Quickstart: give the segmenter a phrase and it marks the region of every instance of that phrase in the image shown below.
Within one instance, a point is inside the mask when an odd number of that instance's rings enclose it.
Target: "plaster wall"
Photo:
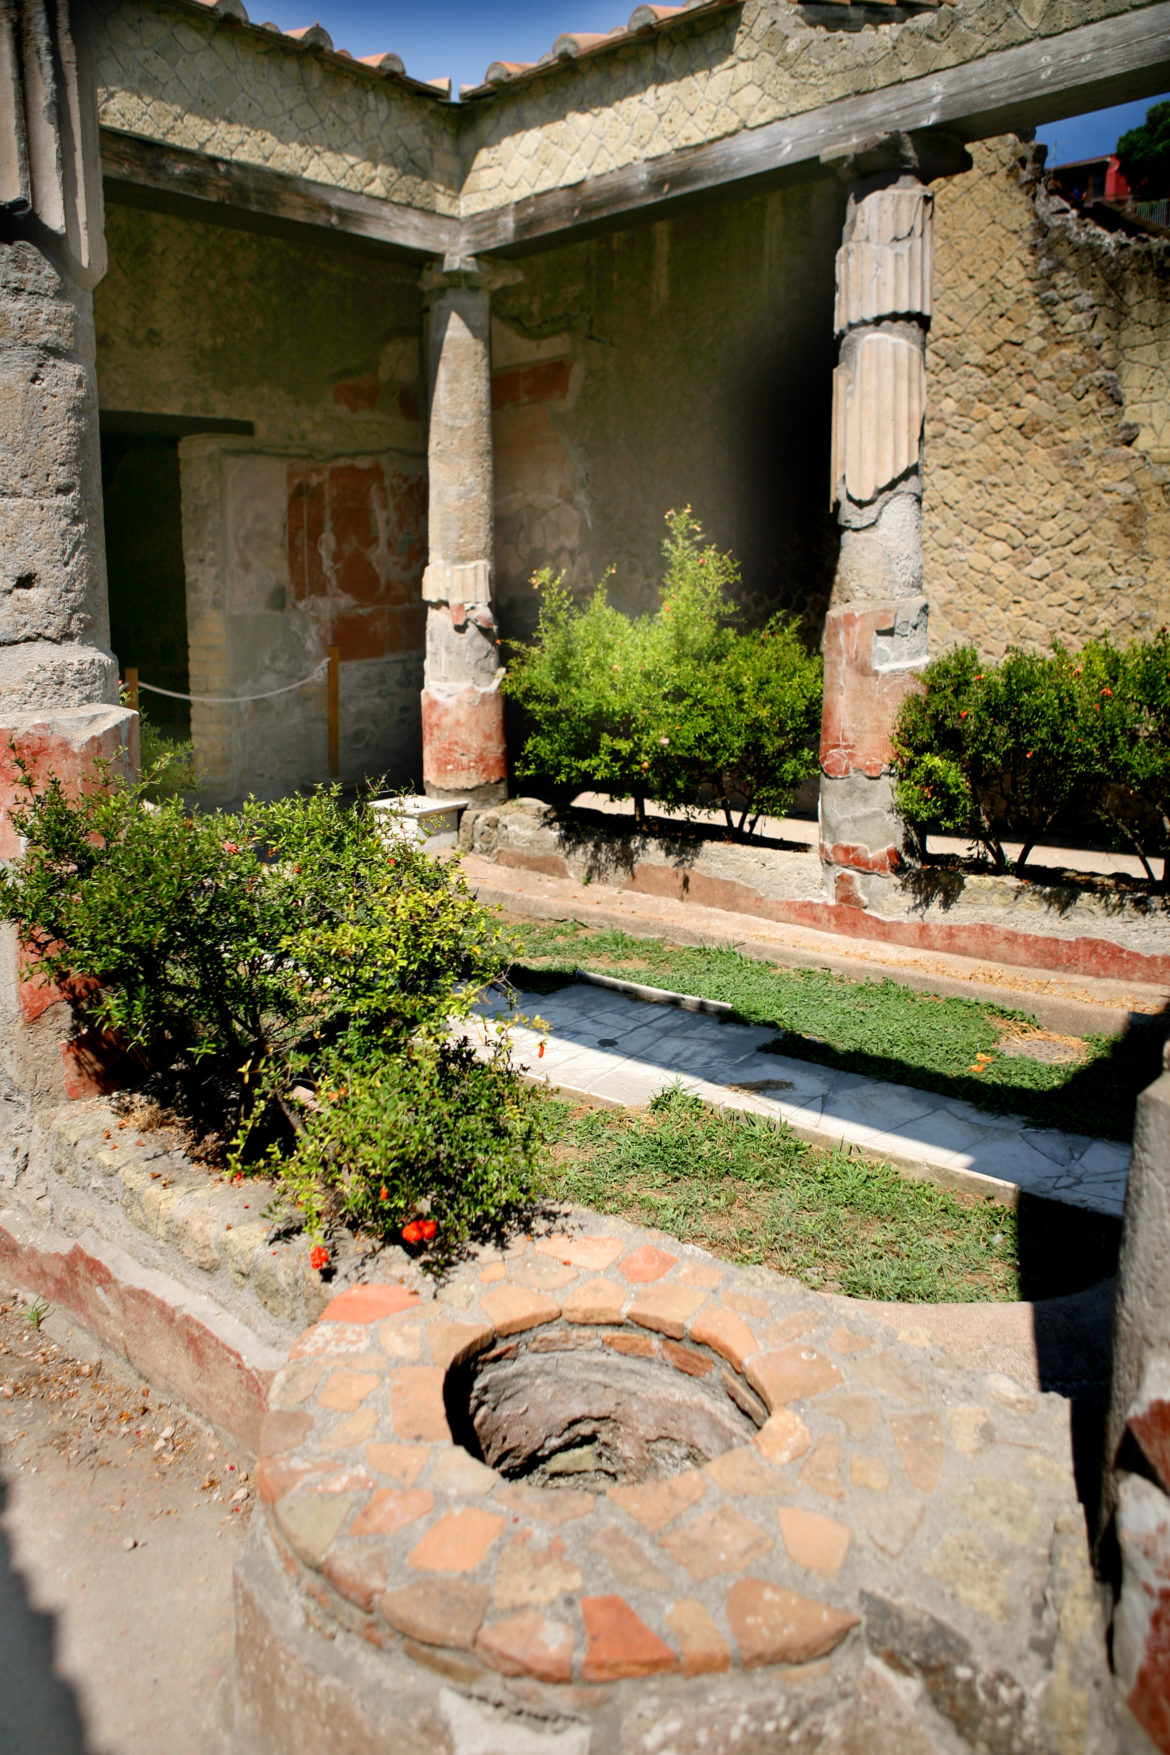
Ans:
[[[526,257],[517,278],[492,294],[497,589],[505,634],[526,633],[535,622],[537,599],[529,580],[540,565],[567,570],[575,587],[585,590],[613,566],[611,598],[629,613],[650,608],[660,576],[665,512],[690,502],[712,540],[734,551],[744,567],[744,601],[758,614],[781,603],[808,617],[818,632],[838,539],[828,500],[834,253],[839,236],[842,197],[835,179],[826,177],[773,193],[718,205]]]
[[[416,783],[420,772],[418,697],[422,676],[421,576],[427,554],[420,300],[414,266],[378,256],[285,241],[114,205],[109,214],[110,271],[96,293],[100,401],[104,413],[253,424],[254,436],[203,432],[182,439],[180,457],[190,688],[193,695],[258,694],[310,675],[333,643],[339,647],[341,780],[385,773],[395,783]],[[232,800],[249,791],[271,796],[328,776],[326,682],[321,676],[301,691],[246,705],[195,705],[191,719],[203,791],[208,800]]]

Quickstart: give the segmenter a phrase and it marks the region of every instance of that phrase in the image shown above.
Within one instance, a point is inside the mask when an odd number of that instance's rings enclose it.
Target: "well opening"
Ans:
[[[722,1368],[694,1376],[656,1357],[640,1357],[603,1344],[585,1350],[566,1332],[559,1347],[547,1332],[538,1351],[513,1344],[497,1347],[454,1368],[447,1376],[445,1394],[448,1420],[456,1442],[504,1476],[539,1486],[597,1490],[665,1478],[704,1464],[751,1439],[758,1427],[743,1408],[755,1398]],[[608,1338],[622,1344],[621,1332]]]

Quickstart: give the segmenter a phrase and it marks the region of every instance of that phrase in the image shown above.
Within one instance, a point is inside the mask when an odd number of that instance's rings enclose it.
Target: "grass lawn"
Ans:
[[[721,1114],[691,1095],[667,1090],[644,1110],[598,1111],[547,1098],[553,1148],[546,1195],[657,1227],[733,1262],[764,1265],[816,1289],[881,1300],[973,1302],[1047,1296],[1089,1285],[1115,1269],[1118,1222],[1045,1203],[1024,1205],[1016,1212],[923,1182],[911,1182],[890,1168],[804,1144],[787,1129],[756,1117]]]
[[[1135,1098],[1160,1072],[1160,1045],[1155,1031],[1139,1037],[1064,1038],[1042,1030],[1033,1017],[974,1000],[942,997],[905,988],[892,981],[854,980],[825,970],[781,968],[721,947],[682,947],[613,930],[592,930],[575,923],[537,923],[515,925],[523,964],[514,974],[520,984],[532,969],[549,984],[578,967],[729,1003],[744,1022],[778,1029],[774,1052],[957,1097],[984,1109],[1023,1116],[1039,1125],[1120,1139],[1131,1137]],[[1072,1055],[1064,1061],[1038,1059],[1036,1054]]]

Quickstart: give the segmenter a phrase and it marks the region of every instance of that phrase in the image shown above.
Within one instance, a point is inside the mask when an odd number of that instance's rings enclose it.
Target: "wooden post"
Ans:
[[[124,673],[124,684],[125,704],[134,711],[139,711],[139,696],[138,673],[137,667],[126,667]]]
[[[338,779],[340,771],[339,700],[339,648],[331,645],[328,649],[328,736],[329,770],[331,778]]]

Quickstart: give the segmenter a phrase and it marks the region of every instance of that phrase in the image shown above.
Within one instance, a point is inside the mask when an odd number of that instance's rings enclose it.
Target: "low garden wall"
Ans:
[[[473,807],[462,816],[460,847],[497,865],[666,898],[838,934],[1033,968],[1159,984],[1170,981],[1170,900],[1124,889],[1113,880],[1063,877],[1045,881],[933,868],[912,870],[884,881],[881,912],[826,901],[817,850],[728,842],[707,836],[657,835],[637,831],[627,820],[588,812],[560,812],[539,800],[521,798],[504,805]]]

